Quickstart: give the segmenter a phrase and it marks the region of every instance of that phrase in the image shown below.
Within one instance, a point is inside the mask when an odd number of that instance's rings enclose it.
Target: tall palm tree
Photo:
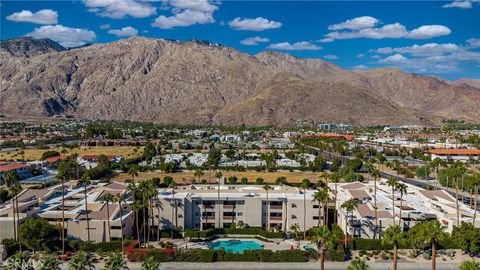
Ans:
[[[176,182],[174,181],[172,181],[169,186],[172,190],[172,224],[175,220],[175,224],[174,227],[171,228],[171,239],[173,239],[173,236],[174,228],[178,227],[177,226],[177,217],[176,219],[177,214],[176,212],[177,208],[177,204],[175,200],[175,189],[177,186]]]
[[[351,224],[353,221],[353,210],[354,212],[357,208],[359,203],[359,200],[357,199],[349,199],[342,204],[341,207],[346,210],[347,214],[346,216],[345,214],[345,247],[347,247],[348,225],[348,215],[350,212],[351,220]]]
[[[407,194],[407,188],[406,184],[402,183],[398,183],[397,189],[400,193],[400,200],[399,217],[399,221],[398,226],[401,226],[402,216],[401,217],[402,212],[403,202],[403,196],[406,192]]]
[[[112,201],[118,203],[119,207],[120,222],[121,238],[121,244],[122,252],[123,256],[125,254],[124,249],[124,243],[123,224],[123,212],[122,203],[124,200],[124,194],[122,193],[118,193],[120,194],[115,195]]]
[[[101,202],[102,200],[105,204],[106,202],[107,212],[107,218],[108,236],[108,241],[111,242],[111,236],[110,219],[110,211],[109,204],[114,201],[114,195],[111,194],[111,193],[107,193],[101,197]]]
[[[92,183],[89,177],[83,177],[79,180],[79,184],[84,186],[84,191],[85,209],[86,216],[87,230],[87,237],[89,243],[90,241],[90,232],[89,215],[87,197],[87,186]]]
[[[221,171],[217,171],[215,174],[215,176],[217,179],[217,203],[218,209],[217,211],[217,207],[215,207],[215,211],[217,216],[218,216],[217,221],[218,219],[218,224],[217,228],[220,228],[220,214],[218,214],[222,211],[220,211],[221,205],[220,201],[221,183],[221,179],[223,175]]]
[[[141,203],[138,198],[137,199],[136,193],[139,192],[139,189],[137,185],[133,183],[129,183],[131,184],[128,184],[127,189],[132,195],[132,209],[134,213],[135,227],[136,232],[137,236],[137,240],[140,241],[140,234],[139,223],[138,212],[141,207]]]
[[[377,201],[377,182],[381,177],[380,171],[377,169],[373,169],[375,170],[372,170],[371,174],[374,180],[374,206],[375,224],[375,229],[374,238],[376,238],[378,233],[379,226],[378,226]]]
[[[19,249],[21,253],[22,250],[22,245],[20,237],[20,235],[16,230],[16,226],[20,227],[19,209],[18,204],[18,196],[22,190],[22,189],[21,185],[15,182],[9,186],[10,192],[11,192],[13,196],[12,201],[13,217],[14,223],[14,230],[16,233],[16,239],[14,240],[17,240],[19,244]]]
[[[480,186],[480,173],[475,174],[477,175],[472,176],[472,185],[474,188],[475,192],[473,210],[474,208],[474,213],[472,223],[475,227],[476,220],[476,217],[478,209],[477,210],[478,204],[478,199],[479,197],[478,190]]]
[[[320,270],[324,270],[325,254],[327,250],[327,242],[330,242],[332,237],[332,233],[330,231],[326,226],[321,226],[323,227],[313,228],[312,231],[311,243],[316,245],[319,253],[320,255]]]
[[[440,166],[442,166],[446,163],[443,160],[437,157],[435,159],[431,161],[431,165],[433,169],[434,172],[435,170],[435,178],[437,179],[436,184],[437,186],[438,180],[438,175]]]
[[[395,190],[396,190],[398,185],[398,181],[397,178],[393,177],[390,177],[387,181],[387,185],[391,187],[392,191],[392,213],[393,223],[391,224],[395,224]]]
[[[200,183],[201,182],[201,178],[202,178],[204,174],[203,170],[199,168],[199,169],[196,170],[194,174],[194,178],[198,178],[198,182]]]
[[[65,202],[65,188],[64,183],[67,177],[63,172],[59,172],[56,176],[57,179],[61,180],[62,197],[62,201],[61,205],[62,213],[61,231],[62,251],[62,255],[66,254],[65,253]]]
[[[147,208],[149,215],[148,221],[149,220],[151,219],[151,223],[150,220],[147,225],[148,225],[147,244],[149,245],[151,230],[151,225],[149,224],[153,224],[154,218],[153,211],[154,199],[157,195],[157,191],[155,183],[151,180],[147,181],[147,190],[146,194],[148,198],[147,201]]]
[[[135,177],[138,177],[139,173],[138,173],[139,171],[138,167],[135,165],[131,165],[128,170],[127,174],[132,177],[132,182],[134,185],[135,181]]]
[[[18,241],[17,236],[17,229],[16,212],[15,203],[17,192],[17,188],[13,185],[15,184],[11,184],[9,187],[9,191],[12,197],[11,201],[12,207],[13,222],[14,240],[17,241]]]
[[[313,200],[318,202],[319,205],[318,212],[318,222],[317,227],[320,227],[321,207],[320,207],[322,204],[323,206],[325,201],[328,197],[328,194],[325,189],[320,189],[314,193]],[[326,225],[325,222],[325,218],[324,221],[324,225]]]
[[[435,219],[435,220],[430,221],[426,222],[425,227],[422,233],[423,239],[424,239],[426,243],[431,243],[432,249],[432,270],[436,270],[436,248],[438,241],[442,241],[446,236],[445,232],[443,230],[442,226],[439,221]]]
[[[89,253],[81,251],[80,251],[74,256],[73,256],[70,262],[69,266],[69,270],[94,270],[95,268],[95,263],[98,261]]]
[[[393,270],[397,270],[398,249],[398,244],[405,236],[403,232],[398,225],[393,225],[388,228],[383,234],[383,236],[382,243],[386,244],[390,244],[393,245],[394,253],[393,266]]]
[[[105,263],[103,270],[127,270],[129,269],[122,255],[120,254],[112,254],[106,258],[104,263]]]
[[[459,201],[458,195],[459,179],[465,174],[466,170],[465,165],[458,161],[456,161],[451,167],[451,173],[453,177],[454,180],[455,178],[455,184],[456,212],[456,226],[459,227],[460,225],[460,220]]]
[[[290,230],[293,231],[294,235],[295,235],[295,239],[298,239],[298,233],[300,229],[300,225],[297,223],[295,223],[290,226]]]
[[[303,181],[300,186],[301,189],[303,189],[303,226],[304,240],[306,240],[306,190],[309,186],[309,181]],[[319,208],[320,210],[320,207]],[[319,218],[320,220],[320,217]]]
[[[13,171],[8,171],[3,174],[3,181],[6,187],[10,187],[12,185],[17,182],[18,178],[18,175]]]
[[[338,217],[337,210],[337,194],[338,192],[337,187],[339,182],[341,178],[341,176],[338,172],[334,172],[330,177],[331,180],[334,184],[334,193],[335,191],[334,198],[334,223],[337,224],[337,215]]]
[[[266,192],[266,206],[267,210],[266,225],[266,230],[269,231],[269,226],[270,220],[269,222],[270,217],[270,213],[269,209],[270,207],[269,196],[269,190],[273,189],[272,188],[269,184],[265,184],[263,187],[263,188]]]

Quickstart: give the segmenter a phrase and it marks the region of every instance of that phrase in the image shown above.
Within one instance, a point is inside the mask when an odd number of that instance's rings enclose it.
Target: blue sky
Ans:
[[[406,71],[455,79],[463,77],[480,78],[480,0],[436,1],[405,1],[401,2],[385,1],[354,2],[340,1],[335,2],[319,1],[291,2],[287,1],[221,1],[199,0],[94,0],[72,1],[1,1],[1,38],[6,39],[25,35],[41,38],[50,38],[67,47],[77,46],[87,43],[103,43],[134,35],[171,39],[186,40],[194,38],[213,41],[252,54],[267,50],[275,50],[289,53],[300,57],[319,58],[330,61],[346,69],[369,69],[379,67],[396,67]]]

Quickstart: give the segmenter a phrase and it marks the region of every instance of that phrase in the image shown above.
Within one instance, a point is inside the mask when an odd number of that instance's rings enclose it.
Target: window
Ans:
[[[238,211],[237,216],[243,216],[243,212],[239,212]]]
[[[182,214],[178,214],[178,218],[183,218],[183,215]]]
[[[317,216],[313,216],[313,220],[319,220],[319,217]]]
[[[293,208],[297,208],[297,205],[294,203],[292,203],[291,206]]]
[[[293,219],[297,219],[296,215],[293,215],[292,213],[291,218]]]
[[[315,209],[318,209],[319,207],[319,205],[313,205],[314,210]]]

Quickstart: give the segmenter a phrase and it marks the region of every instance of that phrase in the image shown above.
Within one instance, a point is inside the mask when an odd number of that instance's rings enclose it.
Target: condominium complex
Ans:
[[[202,230],[212,228],[228,228],[241,221],[246,226],[268,228],[272,230],[289,230],[292,224],[298,224],[300,230],[309,229],[323,223],[322,206],[316,201],[312,200],[315,190],[303,190],[295,187],[285,186],[274,186],[267,192],[262,186],[252,185],[190,185],[174,189],[160,189],[158,193],[158,201],[156,206],[155,217],[151,221],[153,226],[160,224],[161,228],[169,228],[173,226],[180,228],[189,228]]]
[[[110,238],[115,239],[121,238],[122,230],[124,235],[131,235],[133,230],[133,216],[128,201],[130,200],[129,196],[126,192],[126,186],[118,183],[96,183],[92,184],[87,187],[87,199],[85,204],[85,191],[83,186],[77,186],[74,181],[65,186],[64,199],[63,207],[64,211],[62,216],[62,191],[61,184],[43,189],[27,189],[23,191],[17,196],[18,200],[18,215],[21,224],[28,218],[35,217],[41,217],[55,225],[62,225],[62,217],[64,214],[66,238],[73,239],[88,240],[87,228],[90,233],[90,240],[97,242],[105,241]],[[14,227],[12,202],[0,206],[0,239],[13,238],[14,234],[13,225]],[[122,193],[126,194],[124,202],[121,211],[118,203],[111,202],[107,205],[101,198],[108,193],[115,195]],[[86,209],[88,209],[88,217],[89,223],[87,227],[87,213]],[[110,231],[108,228],[108,220],[110,224]],[[122,225],[120,215],[122,215]],[[16,224],[18,230],[19,224]]]
[[[386,179],[377,182],[377,215],[378,231],[384,230],[395,223],[405,229],[413,226],[419,222],[428,220],[437,219],[444,225],[445,231],[450,232],[453,230],[453,226],[457,225],[456,210],[456,201],[454,197],[444,190],[428,190],[407,184],[407,191],[401,196],[400,192],[395,191],[393,196],[391,187],[386,184]],[[338,184],[337,189],[338,192],[336,206],[339,211],[337,213],[338,223],[344,231],[347,227],[348,232],[356,237],[369,238],[379,237],[375,233],[375,207],[374,182],[363,183],[355,182],[354,183]],[[468,206],[459,201],[459,214],[460,218],[459,223],[464,222],[472,222],[475,211]],[[358,207],[350,214],[340,206],[346,201],[353,198],[358,200]],[[477,219],[475,226],[480,227],[480,220]],[[329,185],[334,190],[335,183]],[[476,216],[480,216],[479,211]]]

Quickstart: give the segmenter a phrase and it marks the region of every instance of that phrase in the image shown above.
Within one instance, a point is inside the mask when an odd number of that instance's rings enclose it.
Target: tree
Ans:
[[[42,248],[42,244],[46,239],[49,236],[55,231],[55,227],[42,218],[29,218],[19,227],[19,237],[26,247],[30,249],[35,253],[35,250],[39,250]]]
[[[220,207],[220,197],[221,189],[220,184],[221,186],[221,179],[223,175],[221,171],[217,171],[215,174],[215,176],[217,179],[217,203]],[[220,215],[218,215],[218,227],[220,227]]]
[[[121,254],[112,254],[105,259],[105,264],[103,268],[103,270],[127,270],[129,269],[126,264],[126,263]]]
[[[139,222],[138,213],[142,206],[141,205],[141,200],[136,195],[139,191],[139,190],[138,186],[132,183],[128,184],[127,189],[132,195],[132,201],[133,201],[132,205],[132,209],[134,213],[135,227],[136,232],[138,241],[140,241],[140,237]]]
[[[398,225],[401,226],[402,219],[402,215],[403,197],[404,194],[407,193],[407,187],[406,185],[402,183],[398,183],[397,188],[397,189],[400,193],[400,199],[399,216],[399,221]]]
[[[263,188],[266,192],[266,207],[267,211],[266,222],[266,230],[269,231],[270,229],[269,225],[270,221],[270,206],[268,194],[269,190],[273,189],[272,188],[269,184],[267,184],[263,186]]]
[[[353,260],[352,260],[348,266],[347,266],[346,270],[368,270],[369,268],[369,267],[364,260],[358,258]]]
[[[442,226],[439,221],[435,219],[435,220],[430,221],[426,222],[423,223],[425,227],[424,228],[419,236],[419,237],[423,239],[427,245],[431,243],[432,249],[432,270],[436,270],[436,249],[438,242],[443,240],[446,238],[446,234],[443,230]]]
[[[257,184],[255,185],[260,185],[264,184],[264,179],[259,177],[260,178],[257,178],[255,182]]]
[[[358,208],[359,200],[357,199],[349,199],[342,204],[341,207],[346,210],[347,214],[345,216],[345,248],[347,245],[347,241],[348,231],[347,227],[348,223],[348,215],[350,212],[351,220],[351,224],[353,220],[353,211]]]
[[[479,270],[480,268],[480,262],[478,261],[470,260],[472,261],[463,261],[460,266],[459,270]]]
[[[404,234],[400,227],[396,225],[392,225],[394,226],[391,226],[384,232],[383,237],[382,243],[385,244],[392,244],[394,249],[393,270],[397,270],[398,249],[398,243],[404,238]]]
[[[57,260],[56,256],[52,254],[53,255],[47,255],[43,257],[42,258],[40,261],[41,264],[40,265],[39,270],[61,270],[61,262],[58,260]]]
[[[79,251],[76,255],[72,257],[71,262],[70,260],[69,270],[95,270],[95,264],[97,261],[95,257],[94,257],[89,253],[81,251]]]
[[[145,146],[143,150],[143,158],[148,161],[151,161],[153,157],[154,157],[157,155],[157,151],[155,147],[152,142],[148,141],[145,145]]]
[[[319,253],[320,255],[320,270],[324,270],[325,253],[327,250],[327,244],[330,240],[331,242],[332,234],[330,231],[326,226],[321,226],[323,227],[313,228],[312,231],[311,243],[316,245]]]
[[[341,177],[339,173],[337,172],[335,172],[329,176],[331,180],[334,184],[335,193],[334,196],[334,223],[337,224],[337,199],[338,189],[337,191],[338,182],[340,181]]]
[[[294,235],[295,235],[295,239],[298,239],[298,233],[300,229],[300,225],[297,223],[295,223],[290,226],[290,230],[293,231]]]
[[[56,176],[56,178],[60,180],[61,181],[62,197],[62,206],[61,204],[62,212],[61,232],[62,250],[62,255],[66,254],[65,253],[65,187],[64,183],[66,179],[66,177],[63,172],[58,172]]]
[[[149,256],[141,265],[141,270],[160,270],[160,262],[156,261],[154,257],[153,256]]]
[[[471,184],[475,192],[474,199],[473,210],[474,208],[474,213],[472,221],[472,225],[476,226],[475,225],[476,221],[477,209],[479,196],[478,192],[480,185],[480,173],[470,177]]]
[[[378,224],[377,203],[377,182],[381,177],[380,171],[377,169],[375,169],[371,171],[371,175],[374,179],[374,206],[375,224],[375,229],[374,240],[377,236],[379,228]]]
[[[107,208],[107,218],[108,236],[109,242],[111,242],[111,237],[110,220],[110,208],[109,204],[114,201],[114,195],[110,193],[107,193],[101,197],[101,201],[105,203]]]
[[[163,180],[163,183],[167,186],[168,186],[174,181],[173,177],[169,176],[165,176]]]
[[[246,177],[242,177],[241,180],[241,184],[243,185],[247,185],[248,183],[248,178]]]
[[[6,171],[3,175],[3,183],[4,183],[6,187],[10,187],[12,185],[17,182],[18,178],[19,178],[16,172],[11,170],[10,171]]]
[[[200,182],[202,177],[203,177],[204,174],[202,169],[199,168],[195,171],[194,176],[196,179],[197,177],[199,182]]]
[[[17,227],[19,226],[18,209],[18,196],[17,196],[21,191],[22,189],[20,185],[16,183],[14,183],[9,186],[9,190],[12,196],[12,202],[11,200],[12,206],[13,220],[14,240],[20,242],[20,239],[17,233]],[[20,249],[21,251],[21,246]]]
[[[138,166],[135,165],[131,165],[128,170],[127,174],[132,177],[132,182],[134,185],[135,181],[135,177],[137,177],[139,175],[138,172],[139,171]]]
[[[114,202],[118,203],[119,207],[120,224],[121,232],[121,241],[122,255],[124,255],[125,254],[124,249],[124,243],[123,224],[123,212],[122,203],[124,200],[124,194],[122,193],[118,193],[118,194],[114,196],[113,201]]]
[[[391,187],[392,191],[392,214],[393,224],[395,224],[395,191],[398,185],[398,180],[394,177],[390,177],[387,181],[387,185]]]
[[[321,209],[320,205],[323,205],[323,208],[325,208],[325,201],[327,201],[328,197],[328,190],[327,190],[323,188],[321,189],[320,189],[314,193],[313,200],[318,202],[319,203],[318,214],[318,222],[317,226],[320,227],[321,211],[320,213]],[[324,220],[324,225],[327,226],[325,217]],[[323,210],[326,211],[326,209]]]
[[[304,201],[303,210],[303,224],[304,240],[306,240],[306,203],[306,190],[309,186],[309,182],[311,182],[307,179],[303,179],[305,180],[301,183],[300,188],[303,189],[303,203]],[[306,180],[308,181],[305,181]],[[319,218],[320,220],[320,217]]]
[[[174,180],[169,186],[172,190],[172,224],[175,220],[175,223],[174,227],[171,228],[171,239],[173,239],[173,236],[174,228],[178,227],[177,226],[177,220],[176,215],[177,203],[175,199],[175,189],[177,186],[176,182]]]
[[[87,198],[87,186],[91,184],[90,178],[88,177],[83,177],[79,180],[79,184],[84,186],[84,191],[85,209],[86,218],[87,230],[87,241],[90,242],[90,229],[89,218],[89,214]]]

